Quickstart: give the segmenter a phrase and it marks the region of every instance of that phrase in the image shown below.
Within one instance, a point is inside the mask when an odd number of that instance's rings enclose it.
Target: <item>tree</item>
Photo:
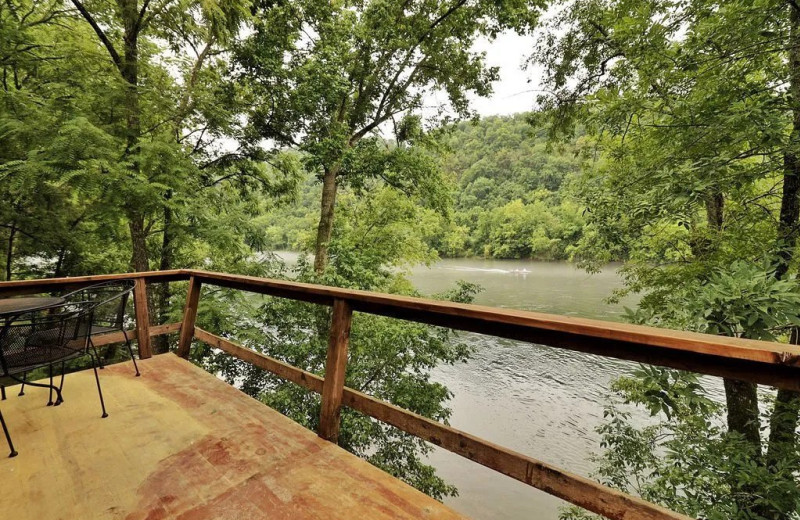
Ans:
[[[97,108],[114,102],[100,86],[106,71],[104,66],[86,57],[91,47],[87,42],[87,31],[63,11],[59,2],[11,2],[0,5],[0,48],[3,83],[0,93],[0,133],[4,145],[0,149],[0,171],[4,203],[0,223],[8,232],[3,248],[5,279],[25,274],[76,273],[98,263],[115,264],[120,251],[115,247],[119,231],[114,210],[100,203],[115,186],[104,177],[116,160],[114,142],[103,129],[105,112]],[[107,241],[106,247],[98,247],[98,234],[103,234]],[[21,262],[25,258],[37,260]]]
[[[413,154],[431,164],[425,168],[442,170],[434,175],[426,173],[424,177],[436,178],[437,182],[427,198],[452,199],[452,207],[440,217],[437,231],[431,234],[429,245],[442,256],[453,257],[483,255],[499,258],[531,258],[549,260],[570,260],[584,229],[582,209],[573,199],[574,185],[580,174],[582,138],[557,146],[549,146],[545,128],[534,129],[529,126],[529,113],[512,116],[491,117],[449,125],[428,134],[435,145],[427,140],[407,148],[406,155]],[[296,205],[284,206],[261,217],[264,226],[269,228],[268,244],[276,249],[312,250],[315,237],[308,232],[316,222],[321,188],[311,176],[303,186]],[[398,155],[390,170],[380,164],[372,169],[378,175],[401,169]],[[376,163],[387,164],[392,143],[387,143],[383,151],[376,150],[375,157],[385,159]],[[511,217],[516,204],[522,204],[515,217]],[[409,179],[410,168],[403,168],[403,176]],[[444,205],[425,205],[439,209]]]
[[[753,265],[767,265],[763,273],[781,281],[794,271],[798,225],[798,171],[797,154],[800,121],[799,12],[794,2],[691,1],[625,2],[598,0],[590,3],[570,4],[556,16],[533,58],[545,66],[549,93],[540,97],[544,108],[549,108],[555,136],[579,119],[589,125],[602,158],[593,164],[584,181],[583,192],[592,231],[585,233],[583,254],[600,261],[612,254],[625,254],[632,259],[623,270],[628,289],[646,292],[641,305],[656,322],[666,323],[672,305],[687,305],[670,297],[671,293],[694,297],[680,289],[694,280],[710,281],[715,270],[746,261]],[[775,469],[782,454],[794,451],[799,401],[793,392],[778,391],[766,449],[762,445],[757,386],[726,378],[727,429],[749,441],[750,461]],[[771,518],[785,518],[788,510],[778,495],[765,502],[751,499],[759,491],[748,485],[735,493],[741,510]],[[718,333],[758,338],[763,331],[748,325],[741,329],[721,329]],[[794,323],[784,322],[781,327],[787,332]],[[774,471],[776,480],[787,475]]]
[[[378,134],[384,126],[391,124],[398,144],[418,139],[424,99],[432,91],[444,91],[448,102],[439,108],[440,114],[447,106],[459,117],[469,116],[469,94],[488,95],[498,72],[484,64],[483,56],[470,50],[478,36],[493,36],[506,27],[524,31],[536,21],[541,1],[426,0],[418,2],[371,1],[365,2],[305,0],[283,4],[256,4],[255,31],[236,52],[241,71],[240,77],[262,100],[250,114],[254,129],[265,138],[287,145],[297,145],[308,154],[306,164],[322,181],[319,222],[315,244],[315,270],[320,274],[327,264],[338,188],[345,183],[361,183],[366,178],[379,178],[413,189],[419,186],[437,186],[439,180],[423,171],[411,172],[352,168],[362,162],[361,153],[374,154],[375,148],[369,138]],[[387,157],[388,166],[395,161]]]
[[[253,254],[264,249],[265,233],[253,219],[295,189],[301,167],[296,154],[268,151],[245,135],[240,116],[248,94],[229,80],[226,52],[247,13],[240,4],[167,1],[158,3],[68,2],[5,2],[0,7],[3,90],[0,94],[0,131],[4,145],[0,151],[3,198],[9,202],[0,213],[0,225],[7,233],[0,242],[5,276],[89,274],[200,265],[241,272],[261,273]],[[166,283],[153,293],[151,318],[164,323],[172,300]],[[157,341],[156,348],[167,349],[166,342]]]
[[[143,122],[158,127],[166,123],[174,126],[177,140],[182,138],[183,124],[195,102],[192,89],[207,59],[217,52],[216,46],[234,36],[246,14],[244,2],[201,2],[177,0],[164,0],[151,6],[149,0],[140,5],[138,0],[124,0],[114,3],[100,1],[85,5],[79,0],[71,0],[73,5],[97,35],[119,75],[123,109],[119,117],[125,122],[118,128],[125,145],[122,158],[137,186],[131,186],[125,195],[123,204],[128,221],[132,246],[132,265],[137,272],[149,270],[146,216],[159,207],[164,187],[153,181],[151,172],[143,171],[144,160],[140,143],[143,136]],[[166,39],[173,51],[182,51],[187,47],[194,50],[196,57],[185,83],[185,94],[167,121],[154,121],[153,114],[142,114],[143,108],[140,80],[144,63],[152,55],[140,47],[149,32],[153,37]],[[120,40],[114,41],[117,29]]]

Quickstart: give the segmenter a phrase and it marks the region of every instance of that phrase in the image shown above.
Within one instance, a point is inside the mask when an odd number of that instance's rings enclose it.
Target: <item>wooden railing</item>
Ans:
[[[268,279],[193,270],[167,271],[6,282],[0,283],[0,297],[71,289],[104,280],[135,279],[136,330],[129,332],[138,338],[140,357],[152,356],[149,341],[150,336],[180,332],[177,354],[187,358],[193,340],[198,340],[323,396],[318,435],[333,442],[337,441],[341,406],[346,406],[553,495],[612,519],[686,519],[682,515],[424,417],[344,386],[350,328],[353,312],[362,312],[547,345],[605,356],[726,377],[800,391],[800,348],[790,345],[677,331],[625,324],[471,305]],[[195,326],[202,284],[236,289],[333,307],[325,374],[324,378],[239,345]],[[147,282],[185,281],[189,284],[182,322],[150,327],[147,306]],[[122,335],[111,334],[101,340],[103,344],[119,341]]]

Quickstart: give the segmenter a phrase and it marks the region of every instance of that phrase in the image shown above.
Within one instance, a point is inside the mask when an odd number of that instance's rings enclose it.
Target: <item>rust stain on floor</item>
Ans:
[[[252,518],[287,519],[460,519],[465,517],[312,433],[278,413],[174,355],[168,354],[141,361],[142,377],[135,378],[131,363],[117,364],[100,372],[110,417],[102,419],[92,371],[70,374],[66,379],[63,406],[46,408],[47,391],[31,388],[20,398],[9,388],[9,399],[0,404],[20,456],[10,459],[0,458],[0,503],[10,519],[100,518],[134,520],[239,520]]]

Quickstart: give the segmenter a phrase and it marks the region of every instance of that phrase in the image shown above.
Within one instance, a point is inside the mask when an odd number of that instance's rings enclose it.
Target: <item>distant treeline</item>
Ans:
[[[527,258],[545,260],[569,260],[584,230],[583,208],[572,195],[580,172],[579,137],[575,142],[549,147],[545,132],[531,125],[528,113],[512,116],[490,116],[475,122],[465,121],[444,130],[441,136],[441,167],[452,184],[452,209],[447,216],[436,215],[424,233],[428,245],[443,257],[478,256],[500,258]],[[277,249],[301,249],[313,239],[319,211],[319,184],[310,180],[301,187],[296,202],[276,209],[263,217],[270,246]]]

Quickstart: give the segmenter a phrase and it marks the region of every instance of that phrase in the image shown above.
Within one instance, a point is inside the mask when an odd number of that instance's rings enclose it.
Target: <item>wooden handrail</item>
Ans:
[[[186,281],[193,276],[200,282],[252,292],[331,306],[336,299],[347,301],[354,311],[363,312],[527,341],[637,361],[646,356],[625,352],[627,346],[652,347],[654,359],[646,362],[657,364],[662,350],[672,350],[687,355],[687,363],[679,368],[717,375],[707,371],[710,367],[695,366],[693,355],[701,355],[771,365],[773,370],[777,366],[792,367],[792,377],[800,375],[800,347],[794,345],[674,330],[520,310],[490,307],[332,287],[298,282],[186,269],[174,270],[0,282],[0,297],[5,297],[88,285],[99,281],[142,278],[154,282]],[[604,342],[601,347],[574,345],[575,340],[588,339]],[[556,343],[535,339],[549,334]],[[619,343],[619,348],[610,348],[610,343]]]
[[[69,277],[5,281],[0,282],[0,297],[4,298],[27,294],[33,294],[57,290],[72,290],[105,281],[137,279],[142,278],[149,282],[166,282],[188,280],[190,273],[186,270],[170,270],[166,271],[152,271]]]
[[[190,270],[191,275],[203,283],[325,305],[333,305],[334,300],[345,300],[354,311],[362,312],[529,342],[644,363],[669,367],[800,391],[800,346],[666,329],[629,324],[467,304],[339,288],[288,281]]]
[[[347,289],[288,281],[187,269],[177,270],[18,281],[0,282],[0,297],[78,287],[105,280],[142,278],[155,282],[190,280],[193,276],[196,282],[331,306],[336,299],[348,302],[352,310],[513,339],[633,361],[675,368],[800,391],[800,346],[704,334],[534,312],[506,309]]]

